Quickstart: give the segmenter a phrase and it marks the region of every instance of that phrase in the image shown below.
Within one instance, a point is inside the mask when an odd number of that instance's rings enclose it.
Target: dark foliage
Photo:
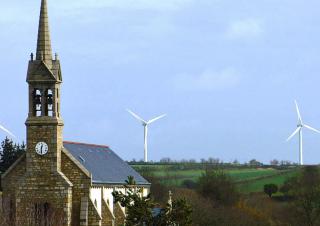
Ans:
[[[190,205],[186,201],[185,199],[179,199],[173,200],[170,204],[168,203],[164,209],[163,207],[158,215],[153,215],[153,208],[158,205],[153,200],[149,194],[146,198],[141,196],[141,190],[135,186],[135,182],[133,177],[128,177],[126,188],[128,193],[124,194],[120,191],[115,191],[112,193],[114,197],[114,203],[119,202],[121,206],[126,207],[126,226],[171,226],[175,225],[186,226],[190,226],[192,222],[191,219],[192,210]]]
[[[234,184],[231,180],[228,175],[225,174],[223,170],[219,169],[210,169],[205,171],[205,173],[199,178],[198,185],[198,191],[202,196],[211,200],[214,206],[218,206],[222,205],[229,206],[234,205],[239,199],[239,194]]]
[[[264,193],[266,193],[271,199],[272,195],[273,194],[277,193],[278,189],[278,186],[275,184],[265,184],[264,187]]]
[[[182,187],[190,189],[194,189],[197,188],[197,183],[192,180],[188,179],[184,180],[182,183]]]
[[[292,206],[295,218],[295,222],[296,222],[301,226],[316,226],[320,225],[320,172],[318,167],[314,166],[308,166],[303,168],[300,175],[290,180],[289,185],[290,185],[288,193],[293,196]]]
[[[13,141],[6,137],[1,143],[0,156],[0,172],[4,172],[21,156],[25,151],[26,147],[24,143],[20,144],[14,144]]]

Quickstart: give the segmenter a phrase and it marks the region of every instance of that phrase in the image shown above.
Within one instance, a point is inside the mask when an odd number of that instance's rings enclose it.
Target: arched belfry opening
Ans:
[[[33,116],[40,117],[42,114],[42,90],[37,88],[35,88],[33,92]]]
[[[47,89],[46,92],[46,96],[45,111],[45,116],[50,116],[50,117],[54,116],[53,111],[54,113],[53,108],[53,103],[54,105],[53,97],[53,93],[52,89]]]
[[[32,109],[32,116],[36,117],[47,116],[51,117],[58,116],[59,118],[59,113],[56,111],[59,111],[58,107],[59,105],[57,99],[58,101],[58,95],[56,98],[54,93],[55,89],[53,88],[48,88],[42,89],[38,88],[34,88],[32,102],[33,100]]]

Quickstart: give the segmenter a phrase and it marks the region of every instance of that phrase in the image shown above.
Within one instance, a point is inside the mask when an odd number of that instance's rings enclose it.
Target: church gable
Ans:
[[[1,184],[2,188],[7,188],[13,192],[14,194],[14,188],[19,180],[23,177],[26,171],[26,154],[23,154],[20,158],[16,160],[12,166],[2,175],[1,176]]]
[[[30,81],[45,81],[43,80],[50,81],[56,81],[56,77],[46,64],[45,62],[41,61],[39,62],[33,62],[33,64],[29,66],[27,80]]]

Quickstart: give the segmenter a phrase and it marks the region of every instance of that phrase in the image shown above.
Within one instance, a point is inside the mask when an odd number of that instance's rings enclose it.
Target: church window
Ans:
[[[95,198],[94,204],[97,208],[97,200]]]
[[[46,116],[48,116],[52,117],[53,115],[53,93],[51,89],[47,89],[46,94]]]
[[[33,106],[34,116],[40,117],[42,113],[42,93],[40,89],[34,89],[33,96]]]
[[[48,203],[36,203],[34,206],[34,215],[35,225],[44,226],[48,226],[52,223],[50,217],[50,204]]]

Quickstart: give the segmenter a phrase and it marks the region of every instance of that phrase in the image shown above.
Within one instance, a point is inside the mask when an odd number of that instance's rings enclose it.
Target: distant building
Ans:
[[[124,183],[128,176],[133,176],[137,182],[137,186],[142,188],[143,196],[149,193],[150,184],[119,157],[107,146],[69,142],[63,142],[63,128],[64,124],[60,114],[60,105],[61,99],[60,88],[62,81],[60,62],[57,55],[53,59],[52,54],[48,20],[47,5],[46,0],[42,0],[37,45],[37,51],[35,56],[31,55],[28,68],[27,79],[29,87],[29,110],[26,122],[27,138],[27,152],[13,164],[2,176],[2,187],[3,191],[1,199],[3,209],[2,214],[12,225],[23,226],[30,225],[91,226],[95,225],[106,226],[118,225],[124,222],[125,210],[118,204],[113,203],[112,191],[117,190],[125,191]]]

